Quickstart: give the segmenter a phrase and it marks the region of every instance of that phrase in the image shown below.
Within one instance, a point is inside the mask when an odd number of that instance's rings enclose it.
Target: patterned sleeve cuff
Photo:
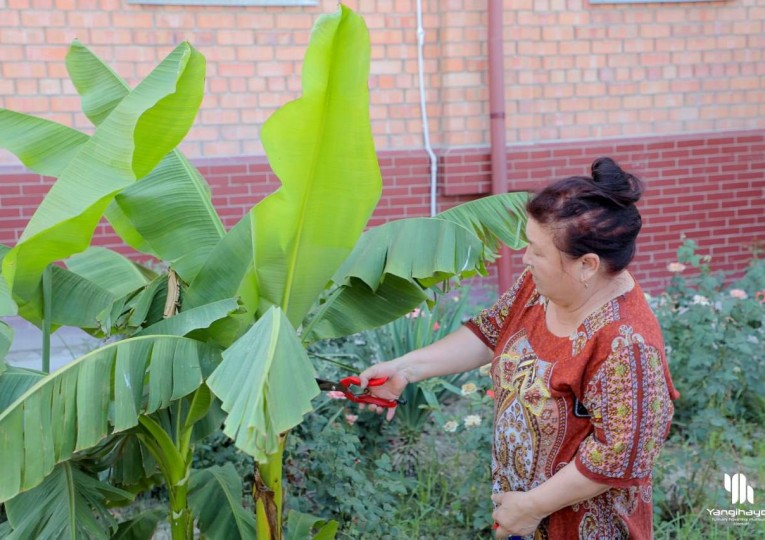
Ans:
[[[474,334],[489,348],[493,350],[496,344],[492,342],[490,338],[484,334],[474,320],[469,320],[463,325],[466,327]]]
[[[632,478],[630,477],[624,478],[616,478],[603,475],[591,470],[583,461],[578,453],[575,458],[575,464],[578,470],[581,474],[594,482],[618,488],[634,486],[643,484],[651,479]]]

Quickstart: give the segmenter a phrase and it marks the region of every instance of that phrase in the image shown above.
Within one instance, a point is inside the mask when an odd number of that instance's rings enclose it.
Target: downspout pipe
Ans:
[[[432,148],[429,135],[429,126],[424,76],[424,52],[425,34],[422,15],[422,5],[421,0],[417,0],[416,6],[417,24],[417,35],[418,45],[417,49],[419,93],[424,146],[429,158],[430,166],[430,213],[431,217],[435,216],[438,212],[437,205],[437,188],[438,166],[437,158]]]
[[[502,194],[508,192],[505,118],[505,110],[503,48],[503,0],[488,0],[488,49],[490,134],[492,194]],[[510,288],[512,279],[509,255],[509,249],[503,244],[497,262],[498,283],[500,294]]]

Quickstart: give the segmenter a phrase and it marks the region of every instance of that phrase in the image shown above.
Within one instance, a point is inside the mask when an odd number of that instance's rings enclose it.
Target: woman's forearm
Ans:
[[[527,492],[527,502],[533,510],[536,515],[547,516],[558,510],[594,497],[608,490],[610,486],[598,483],[586,477],[578,470],[574,460],[546,481],[537,487]]]
[[[492,515],[497,525],[497,538],[503,538],[509,535],[525,536],[533,533],[544,518],[561,509],[594,497],[608,490],[609,486],[597,483],[584,476],[576,467],[575,463],[571,462],[542,484],[527,492],[514,492],[494,493],[491,498],[495,505]]]
[[[453,333],[430,345],[406,354],[390,362],[394,366],[404,375],[409,382],[417,382],[430,377],[452,374],[472,370],[490,362],[493,356],[492,351],[471,331],[465,327],[461,327]]]

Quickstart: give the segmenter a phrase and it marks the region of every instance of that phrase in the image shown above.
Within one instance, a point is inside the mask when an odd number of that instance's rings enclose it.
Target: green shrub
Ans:
[[[741,279],[732,282],[725,274],[711,271],[711,257],[697,255],[698,245],[687,239],[678,250],[678,262],[669,266],[676,272],[665,293],[651,301],[662,328],[673,380],[681,395],[676,402],[672,433],[656,471],[655,509],[660,518],[667,519],[697,512],[714,498],[714,488],[721,485],[722,471],[756,469],[762,458],[755,442],[762,438],[765,403],[765,298],[765,260],[754,258]]]
[[[431,309],[425,303],[409,314],[382,327],[365,333],[365,338],[374,348],[379,359],[392,359],[431,344],[458,329],[477,309],[470,303],[470,291],[466,287],[457,294],[454,293],[444,298]],[[409,384],[402,395],[406,403],[397,407],[396,417],[403,437],[411,442],[418,438],[433,413],[444,401],[453,400],[453,395],[438,381],[431,381]],[[473,376],[469,373],[460,373],[440,379],[450,384],[459,386]]]

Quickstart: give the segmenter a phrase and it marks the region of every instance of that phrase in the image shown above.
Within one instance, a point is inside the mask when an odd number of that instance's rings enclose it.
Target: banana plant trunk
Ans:
[[[255,468],[255,479],[253,489],[253,496],[256,504],[257,540],[282,540],[283,536],[282,522],[283,498],[282,482],[283,456],[287,433],[282,433],[279,438],[279,447],[278,452],[270,456],[268,462],[256,463]]]

